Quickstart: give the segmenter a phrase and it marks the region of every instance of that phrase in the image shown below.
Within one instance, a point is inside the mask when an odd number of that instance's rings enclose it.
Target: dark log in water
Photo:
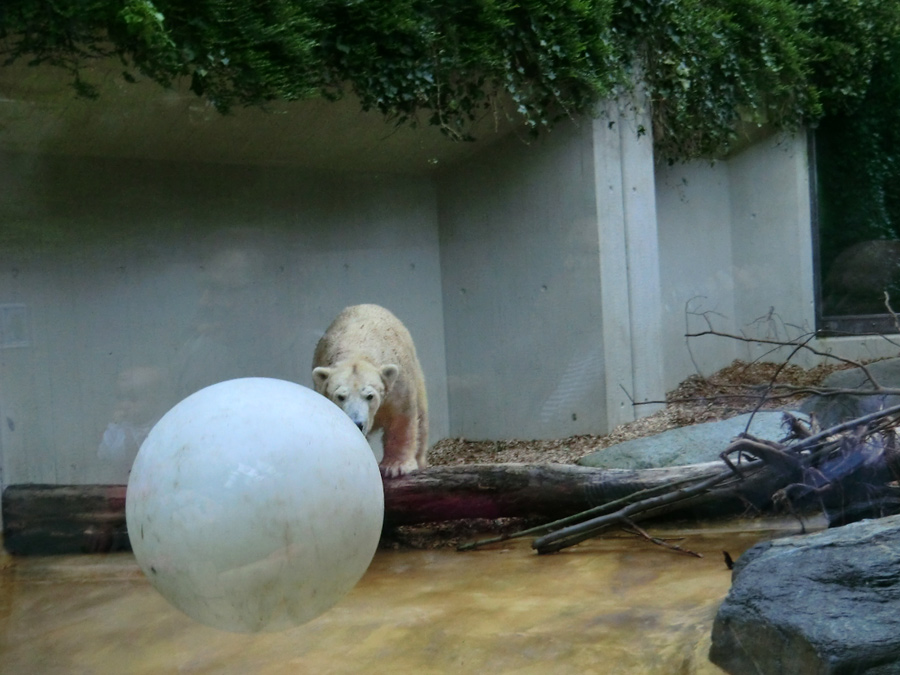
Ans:
[[[645,491],[666,490],[679,483],[697,481],[721,473],[725,465],[721,461],[666,468],[634,470],[602,469],[560,464],[488,464],[432,468],[397,479],[385,481],[385,520],[390,526],[478,518],[531,517],[552,520],[573,514]],[[716,504],[694,504],[705,512],[730,513],[744,510],[747,505],[744,499],[733,493],[717,495]]]
[[[2,496],[3,534],[4,546],[8,552],[20,555],[46,555],[131,550],[126,528],[125,507],[126,488],[122,485],[54,485],[28,484],[7,486]]]
[[[435,467],[400,478],[385,480],[385,521],[387,526],[479,518],[530,517],[553,520],[646,490],[665,489],[675,483],[702,479],[722,471],[722,462],[662,469],[630,470],[610,470],[558,464],[508,464]],[[9,485],[2,494],[4,547],[11,553],[21,555],[40,555],[115,551],[130,549],[125,520],[125,485],[45,485]],[[706,513],[733,513],[746,509],[745,497],[732,493],[710,497],[704,504],[694,505]]]
[[[849,459],[842,457],[836,482],[825,486],[807,478],[798,483],[793,473],[780,470],[776,463],[759,461],[744,465],[739,474],[733,473],[721,462],[642,470],[603,469],[559,464],[490,464],[431,468],[399,478],[384,480],[386,527],[468,519],[533,518],[547,523],[606,505],[622,508],[620,501],[641,502],[628,507],[628,516],[634,520],[672,514],[706,517],[765,510],[772,505],[773,495],[782,495],[797,508],[806,504],[825,509],[831,521],[858,512],[870,517],[896,511],[900,503],[895,496],[897,488],[884,486],[896,476],[880,465],[876,476],[869,462],[862,493],[856,494],[840,479],[859,481],[859,471],[846,469]],[[4,547],[11,553],[21,555],[102,552],[130,549],[125,516],[125,485],[15,485],[5,488],[2,497]],[[875,488],[890,490],[893,502],[881,495],[873,499]],[[809,475],[821,476],[824,466]],[[831,507],[836,498],[841,509]]]

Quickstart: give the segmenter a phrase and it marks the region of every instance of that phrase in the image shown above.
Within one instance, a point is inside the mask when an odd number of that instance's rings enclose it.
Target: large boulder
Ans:
[[[582,457],[577,463],[584,466],[621,469],[641,469],[667,467],[716,461],[734,438],[745,431],[750,421],[749,433],[768,440],[780,440],[786,435],[783,426],[784,416],[782,412],[762,411],[752,416],[748,413],[730,419],[687,426],[669,430],[653,436],[626,441]]]
[[[838,394],[833,396],[811,396],[801,406],[801,412],[815,414],[823,429],[900,403],[900,396]],[[823,380],[821,387],[835,389],[857,389],[863,391],[873,391],[874,387],[864,371],[860,367],[834,372]],[[891,358],[866,365],[868,371],[881,387],[900,389],[900,358]]]
[[[783,674],[856,674],[879,675],[900,674],[900,515],[864,521],[810,535],[788,537],[756,545],[741,556],[734,567],[732,588],[719,610],[712,630],[711,661],[732,675]]]

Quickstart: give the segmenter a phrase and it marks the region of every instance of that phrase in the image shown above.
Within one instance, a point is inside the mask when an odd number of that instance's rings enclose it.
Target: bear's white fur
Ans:
[[[372,431],[382,429],[384,454],[380,467],[383,477],[400,476],[425,467],[428,438],[428,410],[424,377],[410,333],[398,318],[385,308],[372,304],[349,306],[340,313],[317,344],[313,360],[313,378],[315,390],[341,407],[367,437]]]

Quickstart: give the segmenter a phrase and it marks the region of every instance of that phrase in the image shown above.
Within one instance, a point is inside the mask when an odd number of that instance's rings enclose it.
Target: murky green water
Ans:
[[[82,674],[248,673],[617,673],[628,674],[721,673],[706,658],[713,617],[731,582],[721,551],[737,556],[759,540],[796,531],[796,522],[773,523],[732,523],[701,529],[656,529],[654,533],[678,538],[678,544],[702,554],[702,559],[674,553],[624,534],[592,542],[549,556],[535,556],[526,540],[475,552],[435,551],[379,551],[365,577],[337,606],[312,622],[281,633],[249,635],[220,632],[194,622],[169,605],[144,579],[131,554],[6,559],[0,576],[0,673]]]

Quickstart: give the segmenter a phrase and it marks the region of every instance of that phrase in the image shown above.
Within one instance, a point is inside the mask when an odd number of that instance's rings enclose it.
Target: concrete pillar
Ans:
[[[664,397],[661,319],[661,300],[653,154],[649,115],[643,107],[619,100],[608,105],[605,114],[593,121],[593,146],[597,224],[598,229],[603,348],[606,380],[606,416],[609,429],[654,411],[659,405],[633,406],[634,402],[661,401]]]

